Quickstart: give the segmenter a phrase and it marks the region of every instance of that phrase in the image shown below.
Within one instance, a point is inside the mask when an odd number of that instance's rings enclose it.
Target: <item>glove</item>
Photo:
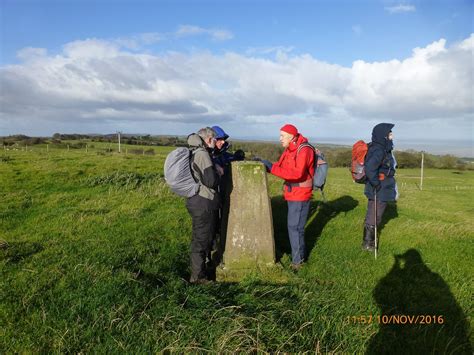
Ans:
[[[243,150],[239,149],[234,152],[234,160],[237,161],[241,161],[245,159],[245,152]]]
[[[267,170],[267,172],[270,172],[272,169],[273,164],[270,161],[262,159],[261,161],[265,166]]]
[[[376,192],[379,192],[381,189],[382,188],[381,184],[379,184],[374,187],[374,188]]]
[[[221,166],[217,164],[215,164],[216,171],[218,175],[219,177],[220,175],[220,177],[224,175],[224,168]]]

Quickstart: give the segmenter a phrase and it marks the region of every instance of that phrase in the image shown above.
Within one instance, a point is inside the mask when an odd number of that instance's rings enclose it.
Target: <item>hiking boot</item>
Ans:
[[[190,284],[195,285],[207,285],[212,283],[213,282],[207,279],[199,278],[200,279],[190,280]]]
[[[362,250],[367,251],[374,251],[375,249],[375,226],[369,225],[365,225],[364,228],[363,240],[362,245]]]
[[[7,246],[9,246],[7,242],[3,240],[0,240],[0,249],[5,249],[9,247]]]
[[[211,260],[206,263],[206,265],[205,274],[207,279],[213,281],[217,280],[216,279],[216,267],[215,263]]]
[[[304,263],[302,261],[301,263],[295,264],[296,263],[291,263],[290,265],[290,269],[293,271],[297,272],[302,268]]]

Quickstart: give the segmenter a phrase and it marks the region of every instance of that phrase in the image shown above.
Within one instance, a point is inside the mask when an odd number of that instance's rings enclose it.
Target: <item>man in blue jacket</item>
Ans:
[[[225,230],[227,225],[228,207],[226,204],[228,201],[228,193],[231,175],[230,164],[233,161],[239,161],[244,160],[245,154],[242,150],[238,150],[233,154],[229,152],[230,145],[227,141],[229,135],[219,126],[211,126],[216,135],[215,137],[216,141],[215,146],[212,152],[212,159],[219,177],[218,193],[221,200],[221,208],[219,209],[216,236],[217,238],[213,241],[212,249],[217,251],[212,258],[208,257],[211,261],[208,268],[211,275],[215,272],[215,266],[221,262],[224,245],[217,245],[225,243]]]
[[[233,154],[228,151],[231,145],[227,141],[229,135],[219,126],[213,126],[212,128],[216,134],[216,145],[213,151],[213,159],[214,163],[223,169],[225,174],[226,169],[232,161],[237,161],[244,160],[245,156],[244,152],[239,149]]]
[[[369,145],[368,151],[365,160],[365,171],[367,179],[364,192],[368,199],[368,207],[365,222],[362,249],[369,251],[375,251],[375,227],[381,223],[383,214],[389,201],[395,201],[398,197],[398,192],[396,182],[394,177],[396,169],[396,161],[392,151],[393,149],[393,136],[392,129],[395,124],[387,123],[380,123],[373,128],[372,135],[372,141]]]

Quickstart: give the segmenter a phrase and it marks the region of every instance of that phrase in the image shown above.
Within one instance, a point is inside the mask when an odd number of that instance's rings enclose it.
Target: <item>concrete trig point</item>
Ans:
[[[274,265],[275,261],[275,251],[272,214],[270,199],[268,193],[268,183],[264,165],[259,162],[241,161],[243,162],[231,162],[231,178],[227,185],[227,192],[229,196],[223,209],[223,217],[222,232],[226,231],[221,242],[221,248],[224,247],[223,262],[218,270],[218,279],[226,279],[230,274],[234,278],[253,270]],[[228,223],[225,218],[228,213]]]

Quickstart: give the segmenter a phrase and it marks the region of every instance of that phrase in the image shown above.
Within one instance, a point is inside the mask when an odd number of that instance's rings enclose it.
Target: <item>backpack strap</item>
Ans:
[[[297,148],[297,150],[295,158],[296,158],[298,154],[302,149],[307,147],[312,149],[314,156],[313,168],[317,166],[318,156],[316,152],[316,148],[309,143],[307,142],[303,142],[305,143],[301,143]],[[314,178],[314,170],[310,169],[309,172],[312,177],[313,180]],[[302,184],[300,183],[296,183],[296,186],[301,186],[297,184]],[[312,187],[312,182],[311,185]],[[303,186],[306,187],[308,186]]]
[[[315,154],[316,154],[316,148],[310,144],[306,142],[304,143],[303,143],[298,146],[296,155],[298,155],[298,154],[301,150],[302,149],[306,147],[308,147],[312,149]]]
[[[200,182],[195,176],[194,171],[192,165],[194,161],[194,157],[197,150],[196,148],[188,148],[189,152],[189,166],[191,174],[193,178],[196,183],[200,184]]]
[[[313,146],[309,143],[305,142],[306,143],[303,143],[298,146],[296,156],[298,155],[298,154],[303,148],[308,147],[312,149],[314,154],[314,164],[316,167],[319,157],[319,150]]]

